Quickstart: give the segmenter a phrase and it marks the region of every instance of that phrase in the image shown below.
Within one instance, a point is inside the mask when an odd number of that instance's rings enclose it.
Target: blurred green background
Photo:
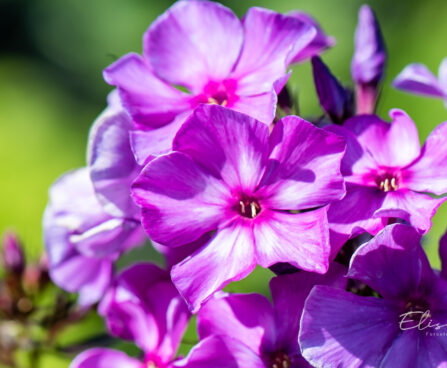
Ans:
[[[141,51],[142,34],[151,22],[170,5],[173,1],[152,0],[0,0],[0,231],[9,228],[16,229],[25,243],[28,257],[35,260],[42,250],[41,218],[47,199],[47,189],[59,175],[68,170],[85,164],[85,151],[89,126],[105,106],[105,99],[110,87],[102,80],[102,69],[128,51]],[[263,6],[282,12],[298,9],[305,11],[316,17],[327,33],[336,37],[338,45],[324,54],[323,59],[344,84],[350,84],[350,62],[353,50],[353,34],[357,20],[357,10],[362,3],[370,3],[378,16],[389,53],[387,75],[379,107],[379,114],[386,119],[389,108],[397,107],[406,110],[418,125],[422,143],[433,128],[447,119],[447,112],[441,101],[408,95],[395,90],[390,85],[391,80],[410,62],[422,62],[435,72],[446,53],[447,5],[446,0],[393,0],[362,1],[358,0],[266,0],[250,1],[233,0],[221,2],[242,16],[250,6]],[[304,117],[321,114],[314,90],[309,63],[295,67],[289,85],[298,93],[301,112]],[[438,267],[437,244],[447,225],[447,205],[443,205],[435,217],[433,229],[426,239],[427,250],[434,266]],[[258,271],[255,275],[237,285],[230,286],[230,290],[250,290],[267,292],[268,271]],[[66,367],[69,360],[48,356],[44,365],[48,368]],[[94,322],[89,329],[101,328],[100,322]]]

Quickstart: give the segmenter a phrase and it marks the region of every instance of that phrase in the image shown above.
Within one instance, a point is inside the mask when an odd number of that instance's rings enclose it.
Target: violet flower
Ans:
[[[111,281],[113,264],[121,252],[142,243],[144,235],[138,219],[130,218],[115,217],[105,212],[95,195],[93,187],[90,181],[88,170],[83,168],[65,174],[54,183],[49,191],[50,199],[44,214],[43,222],[45,243],[49,259],[50,275],[55,284],[70,292],[79,292],[79,304],[85,306],[93,304],[100,299]]]
[[[350,268],[347,276],[365,283],[379,294],[382,298],[361,296],[326,286],[315,286],[306,301],[302,318],[299,340],[303,355],[313,366],[324,367],[382,367],[386,368],[403,367],[440,367],[447,364],[447,346],[444,334],[447,327],[447,282],[431,269],[427,258],[420,244],[420,234],[409,225],[395,224],[387,227],[374,238],[359,248],[352,258]]]
[[[79,355],[72,363],[70,368],[128,368],[167,368],[172,367],[178,347],[189,320],[190,315],[187,307],[170,280],[169,272],[149,263],[140,263],[131,266],[123,271],[114,281],[112,286],[107,292],[99,307],[99,312],[105,319],[108,328],[112,335],[132,341],[145,353],[142,360],[130,357],[123,353],[112,349],[91,349]]]
[[[279,262],[287,262],[302,269],[322,273],[327,272],[329,251],[326,208],[322,207],[344,195],[344,183],[340,174],[340,161],[346,146],[342,138],[318,128],[298,117],[290,116],[280,120],[275,126],[270,137],[268,126],[248,116],[219,106],[201,105],[191,115],[175,138],[173,145],[174,152],[151,161],[143,170],[133,186],[133,198],[142,208],[142,223],[150,238],[166,246],[177,247],[194,241],[209,232],[215,232],[211,240],[187,258],[173,267],[171,274],[174,283],[195,313],[210,295],[232,281],[245,278],[258,264],[265,268]],[[287,210],[310,210],[302,213],[291,213]]]
[[[424,234],[431,228],[431,219],[440,205],[444,202],[446,198],[434,198],[424,193],[440,195],[447,193],[447,168],[445,164],[447,157],[447,123],[440,124],[429,136],[421,150],[416,126],[407,114],[401,110],[394,109],[390,111],[391,124],[382,120],[374,115],[357,116],[346,121],[343,127],[333,126],[326,128],[343,136],[347,143],[347,150],[342,162],[342,172],[345,178],[347,193],[343,199],[332,204],[328,212],[330,227],[335,238],[335,233],[343,234],[334,249],[338,248],[348,237],[353,237],[365,231],[375,235],[387,224],[390,218],[398,218],[407,221]]]
[[[273,304],[264,296],[257,294],[228,294],[216,295],[205,304],[198,313],[197,323],[200,342],[183,361],[178,362],[180,367],[182,362],[185,367],[193,367],[199,355],[204,367],[228,367],[225,363],[234,361],[234,367],[267,368],[302,368],[311,366],[302,358],[298,342],[298,334],[300,326],[300,319],[306,298],[313,286],[318,284],[322,284],[344,289],[347,281],[343,276],[346,271],[344,267],[334,262],[327,274],[321,275],[304,271],[289,275],[278,276],[272,279],[270,283]],[[217,341],[220,341],[221,346],[225,347],[218,356],[211,346]]]
[[[348,118],[352,116],[352,93],[343,87],[337,79],[332,74],[329,69],[317,55],[312,60],[313,76],[317,94],[320,104],[333,122],[340,125]]]
[[[378,86],[383,77],[387,55],[384,42],[378,22],[372,9],[368,5],[364,5],[359,9],[358,22],[355,34],[355,49],[351,65],[351,74],[356,86],[356,96],[357,114],[374,113],[378,92]]]
[[[132,134],[133,147],[137,151],[157,147],[160,153],[170,150],[173,137],[189,113],[200,104],[217,104],[248,114],[269,125],[275,117],[276,96],[288,79],[287,67],[295,59],[302,59],[322,49],[322,32],[313,26],[313,22],[294,16],[282,15],[263,8],[250,8],[242,21],[229,9],[213,1],[177,1],[150,26],[144,36],[142,56],[132,53],[126,55],[104,70],[104,77],[107,83],[117,87],[124,106],[140,129]],[[317,38],[316,44],[311,43]]]
[[[435,98],[442,98],[447,108],[447,57],[441,63],[438,74],[438,79],[433,74],[425,65],[417,63],[411,64],[405,67],[401,73],[394,79],[393,84],[394,87],[403,91]]]

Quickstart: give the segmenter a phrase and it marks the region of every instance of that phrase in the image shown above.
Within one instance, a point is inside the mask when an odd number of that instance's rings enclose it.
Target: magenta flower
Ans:
[[[50,200],[45,211],[43,222],[45,243],[49,259],[49,268],[50,275],[55,284],[70,292],[79,292],[78,304],[87,305],[95,303],[100,299],[111,281],[113,264],[122,252],[134,246],[141,244],[144,235],[138,219],[115,217],[105,212],[95,195],[93,187],[90,181],[88,170],[84,168],[66,174],[57,180],[50,189]]]
[[[378,85],[383,78],[387,56],[385,45],[376,16],[371,8],[367,5],[363,5],[359,10],[358,19],[358,23],[355,34],[355,49],[351,65],[351,74],[356,86],[356,96],[357,114],[374,113],[376,104],[376,100],[378,93]]]
[[[104,70],[104,77],[107,83],[117,87],[124,106],[141,130],[131,134],[135,152],[142,150],[143,162],[145,149],[150,146],[151,151],[165,152],[170,149],[173,137],[189,113],[200,104],[218,104],[250,115],[267,124],[271,123],[275,115],[276,93],[280,91],[288,79],[287,68],[294,60],[301,60],[327,47],[328,43],[319,28],[314,27],[314,21],[305,17],[282,15],[263,8],[251,8],[241,22],[230,9],[211,1],[178,1],[157,19],[144,34],[143,55],[132,53],[126,55]]]
[[[365,283],[379,294],[381,298],[361,296],[326,286],[315,286],[306,301],[302,318],[299,340],[303,355],[312,365],[320,367],[382,367],[386,368],[403,367],[441,367],[447,364],[447,346],[445,336],[447,325],[447,282],[431,269],[427,258],[420,244],[420,234],[408,225],[396,224],[387,227],[373,239],[359,248],[354,255],[347,276]]]
[[[405,67],[399,75],[394,79],[393,84],[394,87],[403,91],[436,98],[442,98],[447,107],[447,57],[441,63],[438,74],[438,79],[433,74],[425,65],[417,63],[411,64]]]
[[[226,363],[234,361],[229,367],[272,368],[288,368],[311,367],[302,357],[298,343],[298,334],[300,326],[300,319],[306,298],[313,286],[318,284],[322,284],[344,289],[346,285],[346,279],[342,276],[346,271],[344,267],[334,262],[327,274],[323,275],[306,272],[300,272],[288,275],[277,276],[271,280],[270,287],[273,301],[273,305],[266,297],[258,294],[228,294],[216,295],[205,304],[198,313],[198,332],[201,341],[182,362],[187,367],[194,366],[199,355],[204,367],[227,367]],[[220,352],[216,352],[215,345],[216,341],[220,341]]]
[[[71,364],[70,368],[121,368],[126,367],[145,368],[149,367],[158,368],[170,368],[175,360],[175,356],[190,317],[189,310],[169,278],[169,272],[149,263],[140,263],[131,266],[125,270],[116,278],[99,306],[99,312],[104,318],[111,334],[126,340],[132,341],[145,353],[142,360],[132,358],[121,352],[110,349],[93,349],[80,354]]]
[[[295,116],[286,117],[277,123],[270,137],[268,126],[245,115],[219,106],[201,105],[196,109],[176,136],[173,145],[174,152],[151,161],[143,170],[133,186],[133,198],[142,208],[143,225],[152,240],[174,248],[192,242],[209,232],[215,232],[211,240],[187,258],[173,267],[171,275],[174,283],[194,312],[214,292],[222,288],[231,281],[245,278],[258,264],[265,268],[279,262],[286,262],[305,270],[326,273],[328,266],[329,250],[326,207],[318,208],[344,196],[344,186],[339,167],[345,148],[343,139],[329,132],[322,130]],[[310,210],[302,213],[290,213],[289,210]]]
[[[342,163],[342,172],[345,178],[347,193],[343,199],[332,204],[328,212],[330,227],[336,233],[353,237],[364,231],[375,234],[385,226],[390,218],[401,218],[425,234],[431,227],[431,219],[445,198],[434,198],[424,193],[440,195],[447,193],[447,171],[445,163],[447,152],[446,140],[447,134],[447,124],[443,123],[431,133],[421,150],[416,126],[406,113],[400,110],[391,110],[390,115],[392,123],[388,123],[373,115],[358,116],[347,121],[343,127],[332,126],[328,129],[343,136],[347,143],[347,151]]]

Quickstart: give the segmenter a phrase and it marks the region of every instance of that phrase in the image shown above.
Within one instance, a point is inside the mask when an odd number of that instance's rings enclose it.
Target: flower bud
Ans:
[[[383,78],[386,60],[387,56],[384,42],[378,22],[372,9],[368,5],[364,5],[359,9],[358,24],[355,33],[355,41],[354,54],[351,65],[351,71],[352,77],[356,85],[356,94],[357,114],[370,113],[374,113],[378,92],[378,85]]]
[[[6,271],[8,272],[12,272],[16,274],[20,274],[23,272],[25,265],[25,259],[22,247],[20,243],[16,234],[12,232],[8,232],[4,234],[2,244],[2,262]]]
[[[321,105],[334,123],[340,124],[352,115],[352,96],[350,91],[346,90],[332,74],[328,68],[319,57],[313,57],[312,60],[313,75],[317,94]]]

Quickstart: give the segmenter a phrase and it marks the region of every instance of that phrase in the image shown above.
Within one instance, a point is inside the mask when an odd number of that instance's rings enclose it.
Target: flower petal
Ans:
[[[421,237],[415,229],[407,225],[399,224],[394,224],[387,227],[372,239],[360,247],[354,254],[351,261],[348,277],[362,281],[375,290],[386,299],[402,300],[409,296],[419,288],[421,282],[428,282],[421,277],[429,279],[432,277],[432,272],[426,256],[420,244]]]
[[[268,267],[276,263],[287,262],[298,268],[308,271],[323,273],[327,272],[330,250],[329,237],[326,208],[323,208],[298,214],[294,214],[265,210],[261,211],[254,223],[254,235],[256,243],[257,262],[263,267]]]
[[[421,157],[412,165],[403,171],[403,179],[405,186],[413,190],[423,192],[428,192],[440,195],[447,193],[447,165],[445,164],[447,159],[447,122],[444,122],[434,129],[428,137],[422,149]]]
[[[325,51],[326,49],[335,45],[335,38],[326,35],[321,27],[317,21],[312,17],[308,14],[300,11],[292,11],[286,14],[289,16],[292,16],[312,26],[316,29],[316,35],[313,39],[307,46],[296,51],[291,59],[291,63],[297,63],[302,62]]]
[[[150,162],[141,173],[132,186],[132,194],[137,204],[142,207],[143,226],[152,239],[164,245],[177,246],[189,243],[197,239],[205,233],[216,229],[219,223],[225,216],[224,209],[227,203],[228,192],[224,184],[197,165],[189,156],[179,152],[174,152],[168,155],[162,156]]]
[[[189,368],[206,368],[210,367],[217,368],[240,368],[244,367],[257,368],[265,368],[265,364],[261,358],[241,341],[229,337],[219,336],[209,336],[197,344],[190,352],[187,357],[179,361],[173,363],[173,368],[178,368],[182,367]]]
[[[209,300],[200,310],[198,314],[198,331],[200,339],[213,335],[219,335],[233,337],[247,345],[251,350],[260,354],[263,352],[273,352],[275,348],[276,337],[275,318],[274,311],[270,302],[266,297],[258,294],[234,294],[223,296],[216,296]]]
[[[195,92],[200,91],[209,80],[219,81],[225,79],[231,71],[240,53],[243,37],[243,31],[241,23],[231,10],[219,4],[213,2],[193,1],[182,1],[174,4],[150,26],[144,37],[144,52],[157,75],[173,84],[184,86]]]
[[[136,163],[130,146],[129,137],[129,131],[132,127],[132,123],[129,116],[122,110],[116,110],[116,108],[108,108],[99,116],[90,130],[88,150],[88,162],[90,173],[90,177],[98,197],[104,206],[105,211],[110,213],[115,216],[126,217],[132,217],[137,215],[139,211],[130,196],[130,187],[132,182],[136,177],[141,169]]]
[[[389,217],[400,218],[408,222],[424,233],[428,232],[432,225],[431,220],[438,208],[447,198],[447,197],[437,199],[424,194],[414,192],[403,189],[386,193],[385,199],[378,210],[374,213],[374,217]]]
[[[447,279],[447,233],[446,231],[442,237],[441,237],[439,245],[439,255],[441,262],[441,276],[445,279]]]
[[[128,356],[124,353],[120,351],[111,349],[101,348],[96,348],[85,351],[76,357],[70,365],[70,368],[144,368],[143,363],[135,359]]]
[[[299,272],[292,274],[278,276],[271,279],[270,284],[271,293],[274,306],[277,323],[277,345],[285,350],[289,354],[300,354],[300,349],[298,345],[298,336],[300,325],[300,320],[304,306],[305,301],[313,286],[321,284],[343,289],[346,289],[347,280],[344,276],[347,268],[333,261],[327,273],[323,275],[310,272]]]
[[[270,91],[255,95],[243,96],[239,96],[237,100],[232,104],[231,109],[251,116],[257,120],[266,124],[269,125],[271,124],[275,116],[276,107],[277,99],[277,95],[273,89]]]
[[[431,71],[423,64],[414,63],[406,66],[398,76],[394,80],[392,84],[396,88],[407,92],[419,94],[434,97],[445,97],[445,91]]]
[[[379,366],[388,348],[400,333],[398,321],[399,309],[387,300],[373,297],[363,297],[325,286],[315,286],[307,299],[301,322],[301,329],[299,337],[299,342],[304,357],[314,366],[326,366],[355,368],[364,367],[372,368]]]
[[[160,155],[168,153],[172,150],[172,143],[174,138],[180,127],[181,127],[189,113],[184,113],[178,115],[173,121],[159,128],[144,130],[134,130],[129,133],[130,137],[130,143],[135,159],[139,165],[145,165],[154,158]]]
[[[255,268],[256,263],[252,230],[248,227],[235,222],[222,229],[219,229],[212,240],[190,256],[172,268],[171,274],[172,280],[182,296],[184,297],[192,312],[197,312],[202,304],[216,291],[221,289],[226,286],[229,282],[239,280],[246,277]]]
[[[409,116],[403,110],[393,109],[389,114],[392,120],[391,124],[382,120],[375,115],[363,115],[352,118],[345,122],[344,126],[353,132],[364,149],[369,150],[378,165],[386,167],[404,167],[420,156],[420,145],[417,128]]]
[[[191,109],[190,96],[172,87],[154,75],[150,67],[144,59],[139,54],[131,53],[124,56],[108,67],[103,72],[105,81],[109,84],[117,87],[124,107],[130,114],[136,123],[140,124],[146,127],[155,128],[162,126],[172,121],[178,114]]]
[[[298,117],[291,116],[282,119],[276,124],[270,138],[270,154],[267,169],[257,192],[272,209],[292,210],[305,209],[326,205],[330,202],[341,198],[345,193],[344,181],[340,171],[340,165],[346,146],[342,138],[334,134],[318,128]]]
[[[300,52],[310,44],[315,37],[317,32],[313,26],[295,17],[280,14],[267,9],[252,7],[248,11],[243,20],[244,32],[244,42],[241,55],[233,73],[233,78],[238,79],[238,92],[243,95],[254,95],[271,90],[274,82],[284,76],[288,65],[296,54]]]
[[[328,214],[329,226],[331,230],[341,234],[349,235],[349,237],[354,237],[366,231],[371,234],[375,234],[381,230],[387,223],[387,219],[377,218],[373,217],[374,213],[380,208],[384,200],[385,194],[375,188],[354,184],[346,183],[347,193],[343,199],[332,203],[329,207]]]
[[[191,115],[180,130],[174,140],[173,149],[187,154],[197,163],[209,170],[217,178],[221,178],[232,189],[238,188],[243,191],[252,192],[258,184],[264,169],[268,146],[268,127],[248,116],[217,105],[200,105]]]
[[[104,294],[111,281],[113,269],[111,260],[107,259],[102,260],[94,258],[89,258],[74,252],[73,256],[67,258],[58,264],[54,265],[50,265],[50,275],[53,282],[60,287],[70,292],[79,292],[78,304],[82,306],[91,306],[100,300]]]

